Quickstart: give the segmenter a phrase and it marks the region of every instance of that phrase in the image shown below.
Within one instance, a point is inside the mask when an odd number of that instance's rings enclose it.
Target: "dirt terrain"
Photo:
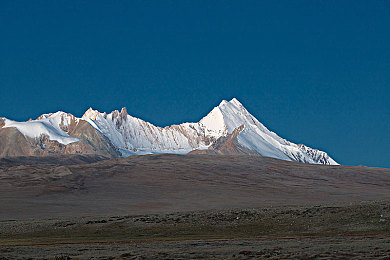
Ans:
[[[245,208],[275,205],[310,205],[343,202],[382,200],[390,200],[390,170],[377,168],[315,165],[283,161],[275,159],[257,156],[164,155],[147,155],[107,160],[85,157],[69,157],[63,156],[45,161],[26,157],[19,159],[0,160],[0,220],[73,216],[124,214],[139,214],[195,210]]]
[[[110,258],[139,259],[238,258],[313,258],[326,259],[333,258],[350,259],[385,258],[390,256],[390,170],[379,168],[313,165],[283,161],[259,156],[163,155],[133,156],[126,158],[108,160],[104,157],[70,155],[58,157],[17,157],[0,159],[0,259],[46,258],[53,259],[106,259]]]
[[[369,202],[363,203],[335,204],[323,206],[298,206],[268,207],[232,210],[217,210],[182,212],[163,214],[135,215],[29,220],[9,220],[0,222],[0,256],[7,258],[83,259],[87,258],[100,259],[187,259],[203,258],[234,259],[263,258],[338,259],[362,259],[377,258],[388,259],[390,255],[390,202]]]

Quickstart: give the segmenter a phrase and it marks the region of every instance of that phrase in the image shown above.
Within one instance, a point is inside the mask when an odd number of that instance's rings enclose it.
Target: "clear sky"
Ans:
[[[33,1],[1,0],[0,5],[0,115],[16,120],[27,120],[43,113],[61,110],[80,116],[90,107],[107,112],[126,106],[130,114],[161,126],[190,121],[198,121],[223,99],[238,98],[249,111],[269,128],[288,140],[324,150],[341,164],[390,167],[390,0],[347,1],[260,1],[202,1],[198,0],[156,1],[59,1]]]

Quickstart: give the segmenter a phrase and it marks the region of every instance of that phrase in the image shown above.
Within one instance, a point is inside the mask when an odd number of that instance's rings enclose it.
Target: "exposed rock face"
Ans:
[[[65,149],[65,153],[70,154],[93,154],[100,155],[108,157],[113,158],[119,157],[121,155],[115,148],[108,139],[91,126],[89,123],[81,119],[77,124],[69,133],[70,136],[75,137],[81,140],[67,145]]]
[[[100,132],[108,138],[112,143],[117,148],[125,155],[153,153],[179,153],[184,154],[200,147],[206,148],[216,138],[206,136],[198,123],[185,123],[178,125],[173,125],[169,127],[157,127],[150,123],[128,115],[124,107],[120,112],[116,110],[109,114],[101,113],[97,111],[89,110],[85,113],[82,119],[87,120]]]
[[[285,160],[319,164],[338,164],[324,152],[293,143],[280,137],[275,133],[269,130],[251,114],[245,108],[236,98],[229,101],[223,101],[197,123],[185,123],[162,128],[129,115],[125,109],[113,111],[109,114],[103,113],[89,109],[82,118],[88,121],[104,135],[126,156],[134,154],[163,153],[175,153],[184,154],[197,150],[197,153],[257,154],[264,156]],[[236,135],[232,133],[242,125],[243,129]],[[223,147],[215,148],[219,143],[224,143]]]
[[[5,124],[5,119],[1,117],[0,118],[0,128],[2,128]]]
[[[96,118],[99,114],[100,113],[96,110],[94,110],[90,107],[84,114],[82,117],[83,118],[89,118],[93,120],[96,120]]]
[[[0,131],[0,157],[9,156],[31,155],[34,153],[33,152],[30,146],[26,145],[27,144],[26,137],[22,134],[15,128],[1,128]]]
[[[41,115],[38,119],[27,122],[17,122],[0,118],[0,124],[5,128],[15,128],[24,135],[30,146],[34,147],[34,152],[30,151],[26,154],[66,153],[73,154],[93,154],[113,157],[157,153],[167,153],[186,154],[190,152],[195,153],[222,154],[255,154],[284,160],[318,164],[328,164],[333,165],[337,164],[327,153],[301,145],[296,144],[280,137],[275,133],[267,129],[263,124],[247,111],[243,105],[236,99],[228,101],[224,100],[208,114],[197,123],[185,123],[164,127],[159,127],[140,119],[129,115],[126,108],[122,108],[121,111],[116,110],[108,114],[97,111],[90,108],[86,111],[82,118],[77,118],[68,113],[60,112]],[[13,154],[12,149],[15,145],[8,147],[0,147],[0,153]],[[17,149],[16,155],[23,151]],[[29,145],[19,144],[25,148]]]
[[[210,154],[233,155],[258,155],[258,153],[254,150],[249,149],[239,144],[237,140],[237,137],[244,128],[244,125],[242,125],[237,128],[230,134],[226,135],[228,136],[223,136],[217,139],[208,149],[202,150],[198,150],[198,149],[190,152],[189,154]]]
[[[128,116],[127,109],[124,107],[121,109],[120,116],[123,120],[126,120],[127,116]]]
[[[21,133],[15,128],[0,128],[0,157],[13,156],[33,156],[48,155],[52,153],[62,153],[64,150],[64,145],[54,141],[49,140],[46,136],[41,136],[41,138],[30,138],[26,136]]]
[[[58,122],[57,122],[60,128],[61,129],[66,132],[72,131],[75,127],[79,121],[80,120],[70,113],[60,112],[56,112],[58,113],[54,113],[44,114],[38,117],[36,120],[41,120],[56,117]],[[32,121],[34,120],[30,120],[28,122]]]
[[[115,158],[121,155],[115,148],[107,138],[100,133],[87,122],[83,120],[76,119],[72,114],[63,114],[59,115],[60,120],[57,120],[61,129],[68,133],[70,137],[78,138],[79,141],[70,143],[66,145],[62,144],[55,140],[50,140],[49,136],[42,134],[38,137],[32,138],[22,134],[17,128],[12,127],[0,128],[0,157],[13,156],[42,156],[60,154],[88,154],[99,155],[111,158]],[[41,120],[52,116],[55,114],[46,114],[39,117]]]

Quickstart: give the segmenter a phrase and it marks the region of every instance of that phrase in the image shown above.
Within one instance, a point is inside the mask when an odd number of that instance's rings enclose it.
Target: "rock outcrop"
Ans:
[[[237,128],[230,134],[226,135],[228,136],[223,136],[219,138],[207,149],[199,150],[199,149],[189,152],[189,154],[209,154],[232,155],[259,155],[256,151],[249,149],[239,144],[237,137],[244,128],[244,125],[242,125]]]
[[[3,131],[3,138],[10,138],[17,143],[12,144],[7,140],[1,140],[4,145],[0,146],[0,155],[47,154],[93,154],[110,157],[160,153],[166,153],[185,154],[190,153],[225,154],[253,154],[285,160],[316,164],[338,164],[326,153],[306,146],[302,144],[295,144],[281,137],[266,128],[263,124],[247,111],[236,98],[229,101],[224,100],[197,123],[185,123],[164,127],[159,127],[143,120],[129,115],[127,109],[116,110],[108,114],[89,108],[84,114],[82,118],[78,118],[69,113],[59,112],[41,115],[38,119],[26,122],[17,122],[0,117],[0,126]],[[17,130],[5,130],[13,127]],[[20,135],[14,131],[19,131]]]
[[[56,121],[59,127],[68,134],[70,138],[77,138],[78,141],[65,144],[59,142],[55,140],[51,140],[50,136],[43,134],[36,137],[30,137],[21,133],[16,127],[4,127],[0,128],[0,157],[19,156],[43,156],[59,154],[87,154],[98,155],[110,158],[115,158],[121,155],[106,137],[100,133],[87,122],[79,119],[70,114],[62,113],[58,114],[46,114],[39,117],[38,122],[54,116],[58,117]]]

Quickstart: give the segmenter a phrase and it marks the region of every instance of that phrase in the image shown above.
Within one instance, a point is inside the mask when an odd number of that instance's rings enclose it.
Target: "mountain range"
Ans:
[[[0,116],[0,157],[19,156],[65,154],[92,154],[114,158],[135,155],[164,153],[185,154],[237,154],[250,154],[306,163],[334,165],[338,164],[325,152],[301,144],[297,144],[287,141],[268,129],[248,111],[237,99],[233,98],[229,101],[224,100],[208,114],[197,123],[184,123],[162,128],[128,114],[127,109],[122,107],[121,111],[116,110],[108,114],[89,108],[80,119],[69,113],[61,112],[43,114],[36,119],[25,122],[17,122]]]

